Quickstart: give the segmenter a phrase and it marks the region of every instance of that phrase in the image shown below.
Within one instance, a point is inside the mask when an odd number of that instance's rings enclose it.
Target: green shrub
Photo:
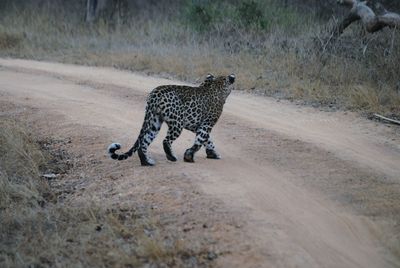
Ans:
[[[295,34],[295,33],[299,34],[303,32],[308,31],[311,23],[312,18],[312,14],[306,15],[308,14],[302,14],[295,10],[291,8],[286,8],[281,6],[277,6],[272,9],[268,9],[268,18],[271,18],[272,20],[271,24],[275,25],[275,28],[281,29],[285,31],[286,33],[291,34]]]
[[[246,27],[251,27],[251,26],[263,29],[267,29],[268,23],[266,19],[263,11],[259,3],[255,1],[249,1],[251,2],[244,1],[238,6],[237,11],[237,18],[242,25]]]
[[[193,28],[198,31],[202,32],[210,29],[211,26],[217,21],[219,13],[215,3],[208,1],[187,1],[186,8],[186,12],[184,12],[185,16],[185,21]]]
[[[247,1],[243,0],[229,1],[192,0],[191,0],[187,0],[184,5],[183,20],[185,24],[198,32],[205,32],[214,29],[219,29],[230,28],[222,26],[232,25],[244,30],[251,29],[261,32],[269,32],[275,29],[281,29],[290,33],[298,33],[308,29],[312,15],[303,14],[290,7],[285,7],[273,1],[265,1],[255,0]]]

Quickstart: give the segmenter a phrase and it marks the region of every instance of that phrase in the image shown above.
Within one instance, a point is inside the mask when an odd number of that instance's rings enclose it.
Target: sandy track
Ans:
[[[180,162],[153,168],[160,170],[159,174],[185,174],[208,193],[212,194],[238,213],[233,217],[245,217],[247,234],[253,239],[256,255],[244,262],[233,255],[219,259],[220,266],[236,264],[258,267],[261,262],[267,267],[388,267],[396,265],[396,259],[381,245],[381,227],[368,218],[354,213],[350,206],[335,201],[339,195],[334,192],[341,187],[332,187],[332,180],[357,179],[369,176],[399,184],[400,176],[400,156],[399,137],[385,127],[362,119],[353,114],[320,112],[314,109],[234,92],[229,98],[223,115],[213,133],[217,146],[223,157],[220,161],[205,160],[203,152],[198,155],[195,165]],[[0,59],[0,94],[16,103],[24,104],[64,115],[66,119],[78,125],[83,129],[88,126],[100,127],[110,132],[113,137],[127,148],[139,132],[143,116],[144,100],[147,93],[157,85],[179,83],[175,81],[148,77],[106,68],[96,68],[29,61]],[[193,140],[192,134],[185,132],[173,146],[180,157]],[[165,162],[159,137],[151,147],[151,153],[158,162]],[[119,164],[110,160],[110,166],[114,167]],[[164,130],[159,136],[166,135]]]

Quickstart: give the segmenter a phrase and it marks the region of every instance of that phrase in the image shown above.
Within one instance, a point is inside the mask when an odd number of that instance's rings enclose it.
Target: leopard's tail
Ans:
[[[150,125],[149,124],[152,114],[152,113],[148,111],[152,110],[147,105],[146,107],[146,111],[144,121],[139,135],[134,145],[126,152],[122,154],[118,154],[115,152],[121,148],[121,144],[117,143],[114,143],[110,144],[107,150],[111,158],[115,160],[125,160],[130,157],[139,149],[139,145],[143,139],[144,136],[148,130]]]
[[[121,148],[121,144],[117,143],[113,143],[109,145],[107,151],[111,158],[115,160],[125,160],[129,157],[130,157],[135,153],[138,148],[138,142],[137,140],[131,149],[130,147],[130,150],[122,154],[118,154],[115,152]]]

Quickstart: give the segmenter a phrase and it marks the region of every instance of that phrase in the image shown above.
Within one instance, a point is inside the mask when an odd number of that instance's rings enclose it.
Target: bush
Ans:
[[[185,20],[191,27],[198,31],[202,32],[208,30],[217,20],[218,16],[218,12],[216,6],[216,4],[209,1],[188,1],[186,5]]]
[[[253,26],[254,28],[254,26],[261,29],[266,29],[268,25],[267,21],[263,12],[258,2],[252,1],[249,2],[245,1],[240,4],[237,9],[237,17],[240,23],[246,27]]]
[[[21,45],[23,37],[19,34],[14,34],[0,31],[0,49],[8,49],[15,48]]]
[[[255,0],[247,1],[242,0],[232,1],[220,1],[199,0],[195,1],[186,1],[185,5],[184,20],[185,25],[189,25],[190,27],[198,32],[204,32],[215,29],[225,31],[233,26],[240,29],[246,30],[250,29],[260,33],[273,31],[275,29],[282,29],[291,33],[297,33],[308,27],[311,15],[309,14],[301,14],[291,7],[285,7],[272,1],[259,1]]]
[[[221,1],[217,2],[206,0],[204,1],[187,1],[186,3],[185,22],[197,31],[203,32],[215,28],[219,24],[227,25],[232,24],[241,28],[252,28],[265,30],[268,26],[268,22],[266,19],[262,5],[256,1],[239,1],[237,4],[236,1]]]

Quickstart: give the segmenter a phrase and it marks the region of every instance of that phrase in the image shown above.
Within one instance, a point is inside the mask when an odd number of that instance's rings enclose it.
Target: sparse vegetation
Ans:
[[[286,6],[272,1],[159,1],[151,1],[146,4],[134,2],[126,24],[117,24],[101,18],[89,25],[83,22],[84,0],[62,5],[41,2],[41,7],[22,2],[17,5],[5,5],[1,11],[0,28],[0,55],[94,65],[102,65],[170,76],[194,82],[208,72],[223,73],[234,71],[238,74],[238,88],[260,92],[272,96],[303,100],[309,103],[396,115],[400,115],[400,87],[398,63],[400,59],[400,35],[398,31],[388,29],[373,35],[363,35],[361,28],[353,27],[333,44],[326,44],[327,28],[335,22],[322,19],[313,12],[304,12],[304,3],[298,8],[293,4]]]
[[[39,180],[39,166],[43,163],[44,159],[41,153],[25,132],[17,125],[11,121],[0,121],[0,176],[1,180],[0,197],[0,208],[5,209],[10,208],[11,204],[16,205],[16,204],[29,207],[37,206],[40,201],[44,193],[48,191],[46,185]]]
[[[65,204],[59,196],[65,194],[66,186],[58,193],[41,174],[50,168],[61,172],[66,166],[61,162],[66,161],[65,156],[61,158],[54,154],[57,141],[48,140],[37,143],[25,129],[13,121],[0,118],[0,258],[0,267],[136,267],[148,264],[172,266],[185,266],[185,261],[192,256],[200,256],[206,253],[193,251],[179,238],[166,240],[157,219],[150,214],[138,212],[135,207],[103,206],[93,202],[78,204]]]

